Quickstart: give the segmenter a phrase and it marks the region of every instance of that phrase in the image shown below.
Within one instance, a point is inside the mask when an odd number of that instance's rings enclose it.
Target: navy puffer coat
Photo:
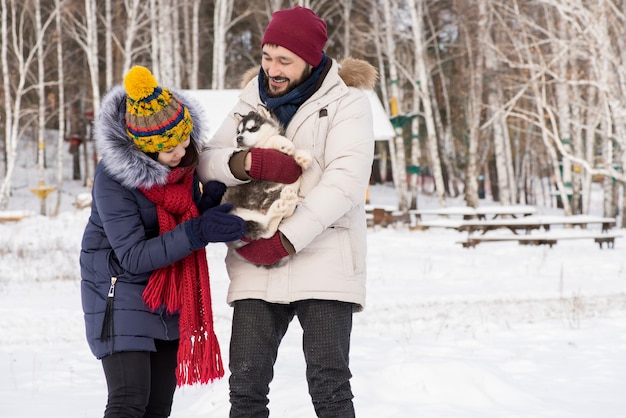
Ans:
[[[80,257],[81,275],[81,295],[88,343],[97,359],[119,351],[155,351],[154,339],[174,340],[179,338],[178,314],[168,315],[163,308],[153,312],[144,303],[142,295],[152,271],[170,264],[188,255],[195,250],[182,224],[160,236],[156,207],[138,188],[164,184],[170,170],[138,149],[125,132],[125,106],[126,94],[123,86],[116,86],[104,97],[99,118],[94,123],[94,137],[98,153],[102,158],[95,172],[92,194],[93,198],[90,218],[84,232]],[[199,106],[179,91],[174,94],[188,106],[194,125],[191,135],[193,143],[200,144],[204,134]],[[101,340],[106,305],[112,277],[116,277],[113,302],[113,336]],[[198,182],[194,181],[192,192],[196,201],[200,196]]]

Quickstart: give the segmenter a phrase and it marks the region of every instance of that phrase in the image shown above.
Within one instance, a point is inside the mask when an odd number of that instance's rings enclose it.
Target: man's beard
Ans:
[[[286,79],[288,80],[286,89],[282,90],[279,92],[275,92],[271,90],[269,82],[270,78],[268,74],[264,70],[264,86],[265,90],[270,98],[282,97],[292,91],[297,87],[311,75],[312,71],[312,67],[307,66],[301,75],[296,80]]]

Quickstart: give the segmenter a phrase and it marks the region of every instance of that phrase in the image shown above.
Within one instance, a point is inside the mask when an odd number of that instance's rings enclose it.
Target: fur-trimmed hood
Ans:
[[[363,60],[348,57],[338,62],[339,68],[338,74],[347,86],[365,89],[373,90],[378,79],[378,73],[375,67]],[[246,71],[242,77],[241,82],[241,88],[243,88],[254,78],[259,74],[259,67],[253,67]]]
[[[138,148],[127,134],[125,121],[126,107],[126,93],[122,84],[112,88],[103,98],[99,115],[93,124],[96,149],[106,172],[115,180],[130,189],[141,187],[149,188],[155,185],[165,185],[170,168],[152,159]],[[193,121],[193,128],[191,134],[192,143],[199,147],[202,142],[205,132],[203,124],[201,105],[180,91],[170,89],[175,96],[187,106]]]

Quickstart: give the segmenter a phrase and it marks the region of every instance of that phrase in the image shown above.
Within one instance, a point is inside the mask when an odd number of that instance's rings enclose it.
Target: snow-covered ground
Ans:
[[[355,315],[351,359],[357,416],[364,418],[499,418],[508,417],[553,418],[624,417],[626,413],[626,238],[616,240],[615,249],[601,249],[591,241],[560,241],[555,247],[521,246],[513,242],[482,244],[470,250],[454,243],[464,235],[453,230],[433,229],[422,231],[389,228],[369,230],[368,303],[364,312]],[[68,196],[64,210],[57,218],[34,216],[19,221],[0,224],[0,417],[101,417],[107,393],[100,363],[92,357],[85,342],[80,302],[78,257],[81,235],[89,210],[72,208]],[[314,417],[305,382],[298,321],[294,321],[281,347],[270,395],[271,417]],[[172,417],[226,417],[229,411],[227,377],[211,385],[180,388],[176,393]],[[212,280],[216,329],[227,364],[231,309],[224,303],[228,280],[223,263],[224,245],[208,245],[209,266]],[[371,193],[373,203],[389,204],[394,193],[388,187],[375,186]],[[424,197],[421,208],[436,205]]]

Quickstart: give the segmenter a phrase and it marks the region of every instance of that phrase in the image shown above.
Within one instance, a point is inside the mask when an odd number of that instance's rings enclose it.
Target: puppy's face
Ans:
[[[270,120],[265,117],[260,113],[251,111],[251,112],[244,116],[239,115],[241,119],[237,127],[236,144],[238,147],[245,148],[249,148],[261,145],[263,141],[273,135],[277,134],[277,126]]]

